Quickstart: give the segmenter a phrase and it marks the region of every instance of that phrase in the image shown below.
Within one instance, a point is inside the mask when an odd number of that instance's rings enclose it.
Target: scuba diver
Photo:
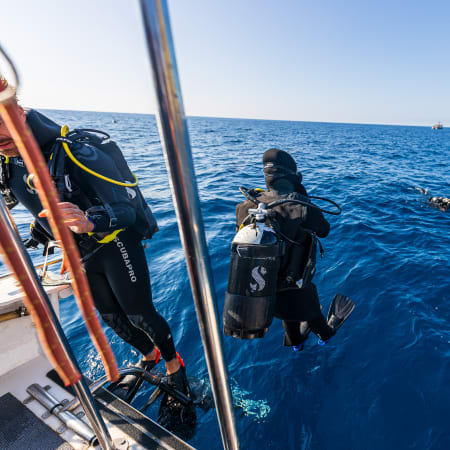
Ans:
[[[436,196],[428,196],[428,201],[431,206],[438,208],[443,212],[447,211],[450,207],[450,198],[446,197]],[[428,188],[423,188],[417,187],[419,188],[414,188],[417,190],[423,194],[426,195],[430,194]]]
[[[284,345],[293,347],[294,351],[301,351],[311,331],[319,337],[319,344],[325,345],[353,311],[354,303],[348,297],[338,294],[331,303],[327,319],[322,314],[316,286],[311,281],[316,269],[316,250],[318,245],[322,254],[323,250],[318,238],[326,238],[331,227],[321,212],[340,214],[340,208],[333,201],[327,200],[338,208],[339,212],[322,210],[310,202],[317,197],[309,197],[302,183],[301,173],[297,171],[297,164],[289,153],[278,149],[268,149],[263,156],[264,175],[267,190],[239,188],[247,199],[236,206],[237,233],[232,243],[232,256],[223,316],[225,334],[244,339],[263,337],[271,323],[274,316],[282,320],[285,332]]]
[[[19,106],[22,116],[32,131],[48,164],[49,170],[61,199],[60,206],[66,225],[71,229],[80,252],[96,308],[104,322],[113,329],[118,336],[140,352],[142,357],[137,366],[149,372],[163,357],[167,373],[167,384],[186,395],[191,395],[184,362],[176,351],[170,328],[166,321],[155,309],[152,298],[149,272],[142,240],[151,238],[158,228],[155,218],[137,186],[137,180],[129,169],[120,149],[105,133],[92,130],[76,130],[69,132],[36,110],[25,111]],[[39,243],[46,245],[54,239],[32,179],[5,124],[0,120],[0,154],[1,158],[0,189],[10,210],[19,202],[35,217],[27,247],[35,247]],[[172,397],[164,393],[159,411],[158,422],[172,432],[181,424],[195,427],[196,417],[194,405],[184,406]],[[143,382],[143,378],[138,375],[128,375],[110,386],[110,390],[126,401],[131,402]]]
[[[450,207],[450,198],[444,197],[429,197],[428,200],[431,205],[436,207],[440,209],[440,210],[444,212],[448,210]]]

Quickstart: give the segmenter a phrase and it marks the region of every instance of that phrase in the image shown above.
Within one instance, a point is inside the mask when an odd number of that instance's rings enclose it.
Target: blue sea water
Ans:
[[[326,252],[315,279],[325,312],[335,292],[349,295],[357,305],[354,313],[326,347],[316,346],[317,338],[311,336],[304,351],[298,354],[282,346],[283,334],[281,323],[275,320],[264,340],[244,341],[224,337],[224,350],[232,386],[238,432],[242,449],[332,449],[337,450],[450,449],[450,339],[449,246],[450,214],[431,207],[418,188],[427,188],[432,195],[450,195],[449,156],[450,130],[433,131],[428,127],[414,127],[205,118],[188,118],[196,173],[218,301],[221,312],[228,275],[230,241],[234,234],[235,204],[243,199],[237,186],[264,187],[261,163],[262,152],[271,147],[286,149],[296,158],[309,194],[329,197],[342,206],[342,216],[328,216],[333,231],[322,242]],[[42,111],[60,123],[106,130],[119,142],[161,227],[146,251],[152,279],[153,296],[156,307],[170,323],[177,347],[192,375],[206,380],[207,372],[155,118],[149,115],[60,111]],[[103,371],[86,332],[73,298],[61,300],[61,321],[85,374],[96,377]],[[197,433],[190,443],[201,450],[221,448],[220,434],[214,409],[205,413],[199,410]],[[108,337],[121,366],[137,361],[140,356],[106,327]],[[28,215],[19,206],[15,215],[23,236],[27,234]],[[143,405],[147,397],[141,393],[136,402]],[[149,410],[149,416],[156,417],[156,405]],[[40,260],[40,252],[34,252],[34,260]]]

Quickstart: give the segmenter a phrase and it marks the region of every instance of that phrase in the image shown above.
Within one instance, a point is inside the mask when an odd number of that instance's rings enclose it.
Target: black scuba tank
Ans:
[[[248,210],[255,218],[255,222],[240,229],[233,239],[231,249],[231,263],[223,313],[224,334],[242,339],[263,338],[273,319],[277,285],[277,278],[284,246],[282,242],[278,239],[273,229],[264,223],[266,211],[264,204],[260,204],[257,210]]]

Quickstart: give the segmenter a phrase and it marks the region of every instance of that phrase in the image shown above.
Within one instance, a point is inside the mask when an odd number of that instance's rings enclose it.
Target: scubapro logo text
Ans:
[[[136,283],[137,279],[134,272],[133,267],[128,257],[128,254],[126,249],[123,243],[117,237],[115,240],[116,244],[120,251],[126,268],[127,268],[129,277],[130,277],[130,281],[134,283],[135,281]]]

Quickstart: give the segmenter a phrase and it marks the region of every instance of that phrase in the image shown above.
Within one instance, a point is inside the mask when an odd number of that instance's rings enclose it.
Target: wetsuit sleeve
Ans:
[[[314,231],[319,238],[325,238],[329,234],[330,228],[330,224],[325,218],[321,211],[311,208],[307,208],[306,217],[303,226],[308,229]]]
[[[303,226],[308,229],[314,231],[318,237],[324,238],[329,235],[330,228],[330,224],[325,218],[322,212],[316,209],[311,208],[307,208],[305,212],[304,221]],[[304,196],[308,197],[307,191],[303,185],[304,184],[300,184],[297,193]]]
[[[71,178],[76,184],[91,201],[95,199],[95,202],[101,206],[93,213],[88,212],[88,217],[95,223],[95,232],[107,232],[122,228],[126,228],[134,224],[136,220],[136,211],[129,199],[126,187],[114,184],[99,178],[87,172],[76,165],[72,161],[68,161],[68,170]],[[115,164],[113,159],[108,156],[108,154],[93,146],[84,146],[81,148],[77,149],[76,156],[78,161],[93,171],[111,179],[119,181],[124,181],[122,176]]]

